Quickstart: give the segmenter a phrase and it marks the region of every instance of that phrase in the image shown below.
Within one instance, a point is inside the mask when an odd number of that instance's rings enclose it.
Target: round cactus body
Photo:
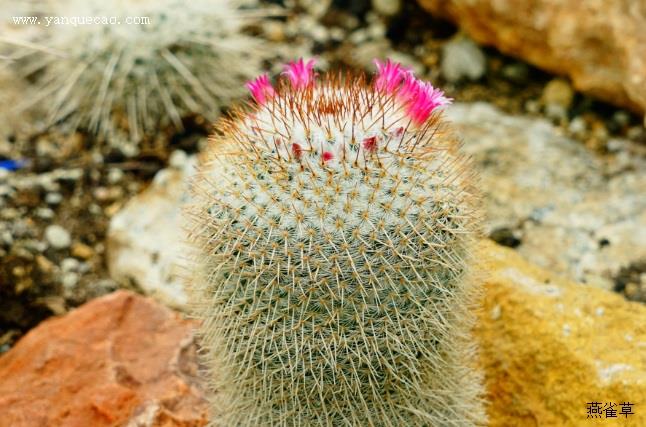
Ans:
[[[214,426],[477,426],[483,419],[480,375],[473,367],[473,347],[469,339],[470,311],[478,294],[469,266],[469,252],[477,227],[477,213],[471,173],[456,141],[442,123],[439,108],[448,101],[441,92],[397,64],[376,62],[379,71],[371,81],[360,75],[315,75],[312,61],[289,63],[275,89],[265,75],[247,84],[256,102],[222,121],[203,158],[194,186],[194,203],[188,211],[192,224],[190,236],[198,255],[191,286],[197,317],[201,319],[205,362],[210,370]]]

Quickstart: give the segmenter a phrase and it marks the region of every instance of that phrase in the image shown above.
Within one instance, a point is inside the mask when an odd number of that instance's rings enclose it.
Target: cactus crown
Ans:
[[[265,75],[247,84],[255,101],[221,122],[203,158],[194,188],[194,205],[188,210],[193,225],[189,238],[196,244],[198,275],[193,278],[192,291],[202,328],[205,358],[211,369],[214,421],[219,425],[259,426],[263,425],[390,426],[473,425],[482,419],[479,374],[471,369],[472,348],[468,341],[469,309],[476,294],[469,276],[468,258],[477,218],[468,163],[459,153],[457,142],[443,125],[438,108],[449,101],[442,93],[398,64],[376,62],[379,71],[371,81],[362,75],[327,74],[320,77],[313,70],[314,62],[299,61],[289,64],[275,88]]]

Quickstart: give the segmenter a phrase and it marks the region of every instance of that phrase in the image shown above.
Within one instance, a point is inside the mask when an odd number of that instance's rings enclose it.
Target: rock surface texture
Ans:
[[[475,332],[480,345],[482,362],[485,369],[490,426],[587,426],[598,421],[605,425],[646,426],[646,407],[642,403],[646,398],[646,308],[643,304],[627,301],[613,293],[563,280],[528,263],[512,250],[485,242],[482,247],[484,271],[488,274],[484,304]],[[588,402],[600,402],[599,407],[613,403],[619,415],[623,403],[633,403],[631,414],[613,419],[607,418],[604,411],[597,420],[587,418]]]
[[[420,4],[432,13],[454,21],[479,43],[495,46],[503,52],[523,59],[550,72],[569,76],[577,89],[614,104],[620,105],[641,113],[646,113],[646,17],[646,2],[639,0],[596,1],[560,0],[419,0]]]
[[[159,172],[148,189],[138,196],[130,200],[122,210],[112,218],[107,236],[107,260],[111,278],[123,284],[130,284],[170,306],[178,308],[186,305],[187,298],[182,281],[182,271],[177,262],[182,256],[183,241],[182,228],[182,203],[187,194],[185,177],[193,168],[193,160],[174,168],[169,168]]]
[[[480,345],[480,359],[485,372],[490,426],[588,425],[595,420],[586,419],[588,402],[615,403],[619,414],[621,402],[634,403],[632,414],[616,420],[604,419],[610,425],[641,426],[646,424],[646,310],[643,304],[627,302],[616,294],[559,279],[528,263],[512,250],[484,241],[479,249],[486,276],[485,297],[474,334]],[[202,426],[206,424],[206,407],[197,374],[197,362],[191,324],[153,301],[127,292],[121,291],[93,301],[63,317],[43,322],[0,359],[0,427],[63,426]]]
[[[473,156],[481,176],[480,186],[485,194],[486,221],[485,225],[489,233],[506,230],[519,239],[517,250],[532,262],[553,272],[568,275],[578,281],[609,289],[613,287],[614,279],[622,268],[646,259],[646,203],[646,162],[643,148],[622,140],[610,140],[611,153],[601,156],[594,154],[579,142],[563,136],[560,131],[546,120],[504,114],[487,103],[455,104],[447,110],[448,117],[456,126],[465,143],[463,148]]]
[[[128,292],[120,291],[95,300],[63,317],[45,321],[22,338],[14,348],[0,358],[0,427],[54,426],[65,427],[111,426],[148,427],[156,426],[193,427],[205,425],[207,417],[197,372],[196,353],[192,323],[182,319],[170,310],[149,300]]]

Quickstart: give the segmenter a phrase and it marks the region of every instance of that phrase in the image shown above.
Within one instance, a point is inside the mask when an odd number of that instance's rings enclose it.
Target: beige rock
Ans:
[[[183,255],[182,204],[187,196],[187,177],[193,166],[192,159],[181,168],[170,168],[160,171],[146,190],[128,202],[111,220],[107,236],[107,261],[110,274],[115,281],[125,284],[132,284],[169,306],[176,308],[184,307],[187,301],[182,277],[183,273],[180,263]]]
[[[572,0],[419,0],[420,4],[431,12],[454,21],[480,43],[495,46],[505,53],[521,58],[551,72],[569,76],[577,89],[614,104],[626,107],[641,113],[646,112],[646,20],[646,2],[641,0],[588,1]]]

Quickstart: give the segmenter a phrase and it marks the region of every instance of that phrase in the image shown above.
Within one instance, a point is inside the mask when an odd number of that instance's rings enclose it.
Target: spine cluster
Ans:
[[[473,368],[473,347],[469,338],[472,307],[479,295],[470,266],[470,251],[477,228],[477,209],[468,161],[459,152],[459,145],[441,119],[440,107],[450,102],[440,91],[397,63],[376,61],[377,72],[373,79],[350,74],[316,74],[314,61],[290,62],[274,87],[266,74],[246,84],[254,101],[222,120],[202,160],[194,186],[194,203],[187,212],[192,225],[189,237],[196,249],[191,288],[197,317],[201,318],[205,361],[210,369],[214,426],[469,426],[483,423],[480,374]]]

